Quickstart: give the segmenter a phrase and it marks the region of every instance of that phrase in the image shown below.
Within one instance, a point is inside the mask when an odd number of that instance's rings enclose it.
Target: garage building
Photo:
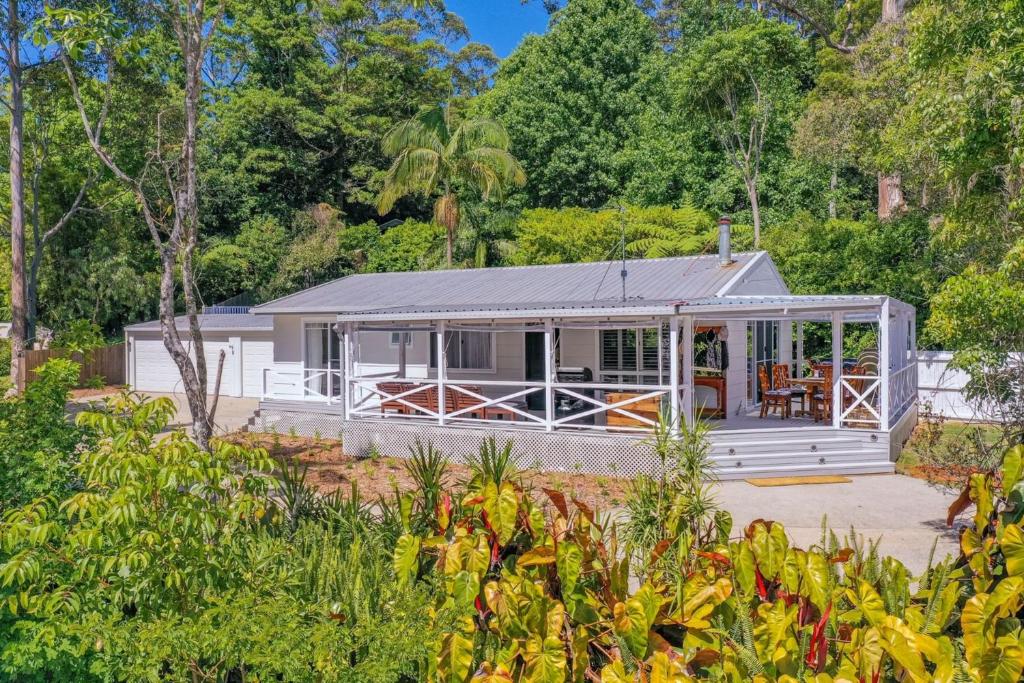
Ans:
[[[212,393],[219,352],[225,350],[225,359],[221,387],[221,396],[260,398],[261,394],[263,369],[274,364],[273,317],[252,315],[248,313],[200,314],[199,321],[203,334],[204,348],[209,374],[209,387]],[[178,369],[164,345],[157,320],[128,326],[123,330],[128,347],[126,357],[126,375],[130,386],[137,391],[168,393],[184,392]],[[184,317],[178,317],[177,327],[190,352],[194,354],[188,332],[188,320]]]

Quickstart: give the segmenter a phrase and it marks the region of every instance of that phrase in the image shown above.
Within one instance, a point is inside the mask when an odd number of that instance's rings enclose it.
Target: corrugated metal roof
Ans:
[[[621,261],[598,262],[515,267],[367,274],[353,275],[296,293],[254,308],[253,313],[346,313],[402,307],[436,307],[446,309],[467,306],[482,309],[485,301],[488,310],[495,307],[559,306],[576,308],[620,299],[622,288],[620,276]],[[629,300],[668,301],[712,296],[757,256],[757,252],[734,254],[735,262],[726,268],[719,265],[717,255],[627,260],[626,291]]]
[[[774,295],[756,296],[752,295],[728,296],[692,298],[677,302],[681,309],[686,308],[711,306],[738,307],[817,306],[843,305],[850,306],[879,306],[885,297],[880,295]]]
[[[273,331],[273,324],[271,319],[250,314],[220,314],[204,315],[198,315],[201,330],[220,331]],[[154,320],[126,326],[125,329],[129,331],[160,331],[160,320]],[[179,331],[188,332],[188,320],[184,315],[175,318]]]
[[[879,307],[884,297],[855,295],[810,296],[806,295],[768,295],[764,296],[738,296],[704,297],[693,299],[651,299],[599,300],[589,302],[567,301],[530,302],[518,304],[493,304],[485,303],[458,305],[397,306],[344,312],[338,316],[339,320],[426,320],[442,317],[450,319],[485,318],[527,318],[539,315],[568,316],[583,314],[592,317],[634,315],[670,315],[679,311],[699,309],[703,312],[708,310],[721,311],[748,310],[759,311],[778,311],[783,309],[804,310],[830,310],[867,309]]]
[[[647,314],[672,314],[675,310],[676,300],[622,299],[612,300],[548,302],[508,303],[493,304],[483,303],[454,306],[448,305],[402,306],[344,312],[338,315],[339,320],[355,320],[378,319],[405,320],[431,319],[441,316],[452,319],[463,318],[502,318],[533,317],[539,313],[566,315],[572,313],[584,313],[590,316]]]

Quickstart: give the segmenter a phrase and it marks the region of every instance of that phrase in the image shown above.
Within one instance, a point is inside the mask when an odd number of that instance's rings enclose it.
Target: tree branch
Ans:
[[[786,0],[765,0],[771,5],[782,11],[791,15],[799,21],[809,25],[812,29],[824,42],[828,47],[845,54],[852,54],[856,48],[845,43],[847,35],[844,31],[844,39],[842,43],[837,43],[831,39],[829,30],[824,24],[807,13],[801,10],[792,3]]]

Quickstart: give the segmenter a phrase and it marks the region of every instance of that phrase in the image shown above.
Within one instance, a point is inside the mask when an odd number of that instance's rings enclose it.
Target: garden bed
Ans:
[[[258,433],[237,433],[228,437],[232,442],[265,448],[272,456],[290,463],[298,463],[306,468],[306,481],[325,494],[340,489],[349,489],[354,481],[363,498],[373,500],[382,497],[390,497],[396,488],[402,492],[412,490],[414,485],[404,466],[405,459],[388,457],[356,458],[343,453],[340,442],[336,440]],[[559,491],[571,498],[576,498],[592,508],[605,511],[623,505],[630,483],[628,479],[594,475],[523,470],[523,480],[526,487],[536,489],[546,488]],[[450,483],[470,479],[469,467],[452,463],[450,467]]]
[[[1002,433],[998,425],[922,417],[909,440],[904,447],[897,465],[897,472],[942,486],[959,489],[971,474],[989,470],[997,465],[1004,449],[996,445]]]

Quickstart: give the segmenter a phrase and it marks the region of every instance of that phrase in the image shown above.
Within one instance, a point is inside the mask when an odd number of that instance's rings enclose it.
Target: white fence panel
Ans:
[[[965,372],[949,367],[954,353],[947,351],[920,351],[918,357],[918,387],[919,401],[922,411],[949,418],[967,420],[991,420],[992,416],[984,414],[969,404],[963,394],[963,390],[969,378]]]

